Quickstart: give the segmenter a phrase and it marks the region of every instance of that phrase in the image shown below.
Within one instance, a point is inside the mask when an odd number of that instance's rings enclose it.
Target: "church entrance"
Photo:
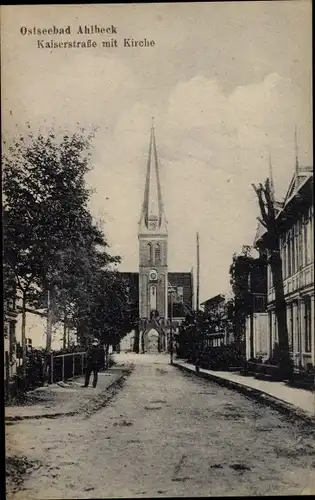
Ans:
[[[159,333],[153,328],[147,333],[146,344],[146,349],[145,349],[147,353],[155,353],[153,354],[159,353]]]

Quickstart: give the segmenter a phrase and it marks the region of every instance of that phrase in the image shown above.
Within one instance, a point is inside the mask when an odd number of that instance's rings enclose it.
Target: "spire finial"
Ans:
[[[154,116],[152,116],[151,119],[151,128],[154,129]]]
[[[299,162],[298,147],[297,132],[297,128],[295,124],[295,172],[297,176],[299,173]]]

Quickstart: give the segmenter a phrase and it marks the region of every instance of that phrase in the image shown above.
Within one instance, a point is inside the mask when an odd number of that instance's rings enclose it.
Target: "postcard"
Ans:
[[[312,6],[309,0],[276,1],[13,5],[1,6],[3,259],[4,281],[4,354],[6,490],[8,500],[60,499],[299,495],[315,493],[315,422],[314,243],[312,116]]]

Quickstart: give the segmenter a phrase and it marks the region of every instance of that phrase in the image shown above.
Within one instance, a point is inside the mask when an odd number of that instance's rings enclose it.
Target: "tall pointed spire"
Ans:
[[[142,213],[147,229],[151,224],[153,228],[157,229],[160,227],[163,213],[163,207],[161,191],[160,179],[158,161],[155,137],[154,118],[152,117],[150,141],[147,165],[146,180],[145,184],[144,197],[142,209]]]

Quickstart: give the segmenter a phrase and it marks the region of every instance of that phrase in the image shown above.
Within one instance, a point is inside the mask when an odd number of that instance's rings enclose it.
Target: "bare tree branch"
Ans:
[[[262,219],[264,220],[267,225],[268,223],[268,216],[262,196],[263,191],[263,187],[259,187],[261,188],[257,190],[257,194],[260,210]]]
[[[268,228],[266,223],[263,221],[261,217],[257,217],[257,220],[267,229]]]

